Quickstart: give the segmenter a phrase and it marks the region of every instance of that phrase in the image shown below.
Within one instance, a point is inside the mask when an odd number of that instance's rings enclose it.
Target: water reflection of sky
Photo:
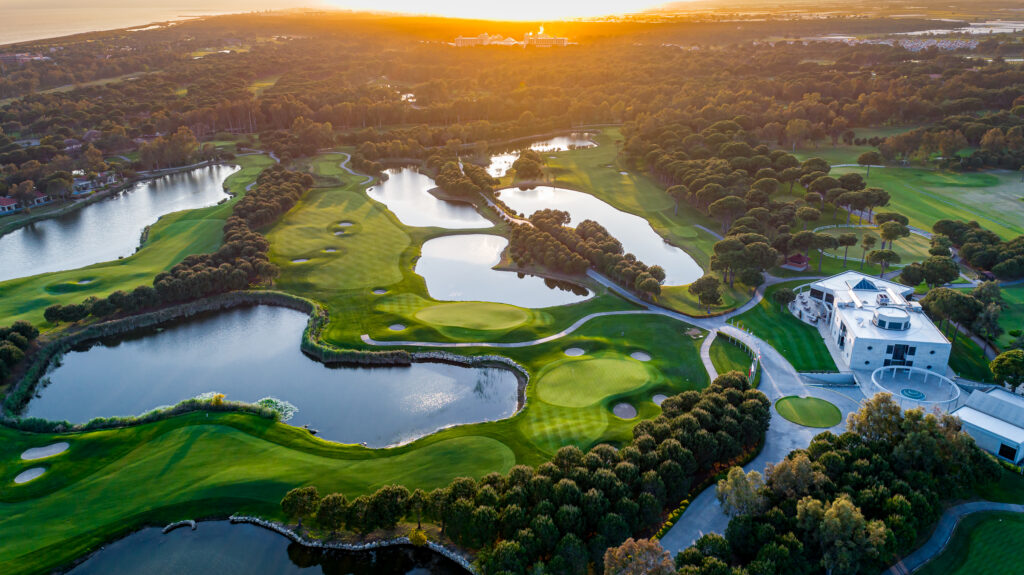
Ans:
[[[411,168],[406,167],[386,170],[387,180],[368,189],[367,192],[370,197],[386,205],[404,225],[419,227],[434,226],[451,229],[466,229],[487,228],[492,226],[491,222],[479,214],[470,204],[457,203],[440,200],[427,191],[437,186],[433,180]]]

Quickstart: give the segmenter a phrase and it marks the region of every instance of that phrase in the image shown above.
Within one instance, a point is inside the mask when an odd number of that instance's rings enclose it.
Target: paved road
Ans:
[[[708,374],[711,381],[712,381],[718,377],[717,370],[712,361],[710,355],[710,347],[716,338],[718,331],[712,329],[702,343],[700,350],[700,354],[701,360]]]
[[[937,555],[946,547],[960,520],[967,515],[978,512],[995,511],[1004,511],[1020,513],[1024,513],[1024,505],[979,501],[958,505],[947,509],[940,519],[934,532],[926,543],[899,562],[883,572],[881,575],[907,575],[918,569]]]

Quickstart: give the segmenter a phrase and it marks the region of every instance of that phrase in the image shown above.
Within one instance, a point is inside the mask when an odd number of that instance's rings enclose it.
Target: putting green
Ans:
[[[775,407],[779,414],[788,420],[808,427],[827,428],[838,424],[841,420],[841,411],[834,405],[828,401],[812,397],[803,398],[795,396],[788,396],[780,399],[776,402]]]
[[[505,330],[520,326],[530,320],[530,314],[527,310],[509,305],[484,302],[459,302],[434,305],[415,312],[414,317],[423,322],[434,325],[481,330]]]
[[[647,371],[640,362],[624,358],[596,358],[579,360],[566,360],[542,374],[538,380],[537,391],[539,398],[550,404],[568,407],[584,407],[595,403],[609,396],[639,388],[648,382],[649,376]]]

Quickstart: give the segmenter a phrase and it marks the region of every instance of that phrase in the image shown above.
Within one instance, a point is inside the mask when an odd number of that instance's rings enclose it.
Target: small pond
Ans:
[[[434,226],[451,229],[468,229],[487,228],[492,226],[491,222],[482,216],[469,203],[456,203],[438,199],[427,191],[436,187],[436,183],[430,178],[409,167],[386,169],[387,179],[367,190],[368,195],[375,200],[385,204],[397,217],[401,222],[409,226],[424,227]]]
[[[556,137],[532,143],[529,148],[539,152],[549,152],[564,151],[577,148],[588,148],[597,146],[588,133],[573,133],[568,135]],[[486,171],[493,177],[502,177],[519,157],[519,150],[513,150],[498,153],[491,156],[491,160]]]
[[[665,285],[678,285],[689,284],[703,275],[702,269],[686,252],[667,243],[644,218],[621,211],[589,194],[555,187],[543,186],[523,191],[517,188],[508,188],[500,191],[500,198],[512,209],[528,216],[539,210],[549,208],[569,212],[573,225],[587,219],[597,221],[622,243],[625,251],[631,253],[648,265],[661,265],[666,273]]]
[[[75,269],[128,256],[134,253],[139,244],[142,230],[167,213],[213,205],[228,196],[223,189],[224,180],[240,168],[236,166],[216,165],[170,175],[138,184],[126,191],[58,217],[42,220],[0,237],[0,281],[57,271]]]
[[[298,347],[308,316],[293,310],[271,307],[251,307],[227,311],[173,324],[163,329],[107,342],[87,350],[67,352],[60,366],[49,371],[50,384],[37,390],[39,396],[29,402],[25,415],[80,423],[99,416],[133,415],[209,392],[225,393],[227,399],[253,402],[268,396],[293,403],[299,409],[288,424],[313,428],[326,440],[380,447],[404,443],[451,425],[499,419],[513,415],[517,405],[518,381],[511,371],[498,368],[470,368],[437,363],[416,363],[409,367],[367,368],[326,366],[305,356]]]
[[[433,298],[443,301],[483,301],[501,303],[530,308],[539,308],[569,304],[585,300],[590,296],[589,291],[579,286],[546,280],[539,277],[492,269],[499,261],[509,241],[504,237],[486,234],[469,234],[439,237],[425,242],[422,248],[422,255],[416,264],[415,272],[424,277],[428,291]]]
[[[359,552],[307,548],[269,530],[250,524],[231,524],[226,521],[200,522],[195,531],[185,527],[163,534],[158,527],[145,528],[104,547],[69,572],[75,575],[131,575],[144,573],[148,575],[282,575],[302,573],[314,574],[387,575],[465,575],[466,571],[454,562],[428,549],[408,546],[391,547]]]

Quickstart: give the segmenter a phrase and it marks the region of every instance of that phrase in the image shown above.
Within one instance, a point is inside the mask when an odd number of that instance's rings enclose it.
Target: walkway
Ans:
[[[711,330],[702,343],[700,350],[700,356],[705,369],[708,373],[710,380],[714,381],[718,376],[717,370],[712,361],[710,355],[710,348],[718,333],[718,330]]]
[[[1000,511],[1024,513],[1024,505],[992,502],[986,501],[978,501],[958,505],[947,509],[940,519],[935,530],[927,542],[902,560],[883,572],[882,575],[908,575],[921,567],[945,549],[957,525],[962,518],[970,514],[979,512]]]

